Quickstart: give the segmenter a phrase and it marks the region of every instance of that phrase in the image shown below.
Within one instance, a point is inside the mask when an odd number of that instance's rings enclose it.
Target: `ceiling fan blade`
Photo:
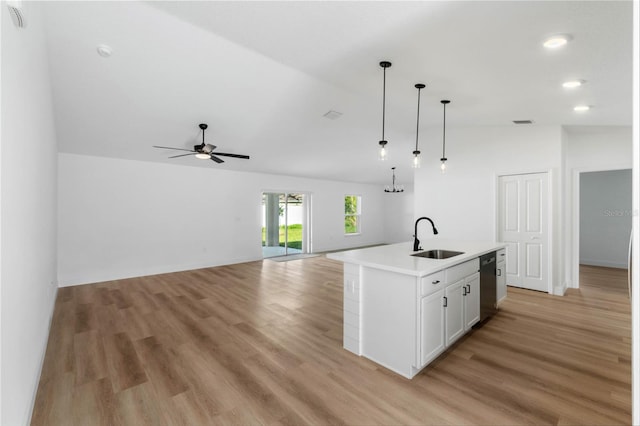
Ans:
[[[176,150],[180,150],[184,151],[195,152],[195,151],[187,149],[177,148],[173,147],[155,146],[152,147],[157,148],[167,149]]]
[[[212,154],[209,156],[211,156],[211,160],[212,160],[217,163],[221,163],[225,162],[221,159]]]
[[[226,153],[216,152],[215,155],[226,156],[236,158],[244,159],[248,159],[251,158],[247,155],[245,155]]]
[[[193,153],[189,153],[187,154],[183,154],[167,157],[170,158],[176,158],[180,157],[193,155]]]

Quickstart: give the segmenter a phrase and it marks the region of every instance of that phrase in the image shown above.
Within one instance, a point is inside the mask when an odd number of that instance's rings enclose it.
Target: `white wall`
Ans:
[[[629,235],[631,231],[632,190],[631,169],[621,170],[594,172],[584,172],[580,176],[580,263],[590,265],[623,268],[627,268]]]
[[[47,57],[39,4],[34,2],[24,2],[24,11],[28,20],[26,29],[16,29],[6,11],[2,12],[2,59],[1,202],[1,235],[0,239],[2,343],[2,416],[0,420],[1,425],[28,425],[38,383],[56,291],[56,246],[57,146],[54,127]]]
[[[552,246],[555,253],[559,253],[562,246],[560,227],[561,211],[559,200],[562,177],[561,171],[563,160],[560,126],[524,126],[447,128],[447,152],[448,163],[446,173],[442,174],[439,169],[440,145],[432,145],[424,156],[432,161],[425,161],[415,176],[415,217],[427,216],[433,219],[439,232],[438,237],[471,240],[496,241],[496,198],[497,176],[502,175],[550,171],[552,207]],[[564,266],[554,260],[551,266],[551,277],[554,287],[563,283],[561,271]],[[419,239],[432,237],[430,227],[422,225],[419,231]],[[442,130],[437,130],[424,139],[429,140],[438,140]]]
[[[414,229],[414,192],[412,183],[404,183],[404,187],[405,191],[401,193],[385,193],[383,197],[385,223],[385,242],[390,244],[407,241],[411,241]],[[404,177],[402,182],[413,182],[413,170],[410,176]]]
[[[383,191],[380,186],[262,174],[227,171],[214,168],[190,167],[60,153],[59,158],[59,279],[61,286],[80,284],[261,259],[261,195],[263,191],[301,192],[312,193],[312,247],[315,252],[384,243]],[[348,194],[362,195],[362,235],[344,237],[344,197]]]
[[[496,180],[499,175],[546,171],[560,168],[560,149],[559,145],[560,131],[558,127],[536,127],[489,127],[453,128],[447,129],[447,153],[448,161],[447,170],[444,174],[440,172],[438,146],[425,156],[432,159],[415,172],[415,216],[427,216],[433,218],[442,237],[475,240],[495,240],[496,236]],[[430,140],[437,140],[437,132]]]

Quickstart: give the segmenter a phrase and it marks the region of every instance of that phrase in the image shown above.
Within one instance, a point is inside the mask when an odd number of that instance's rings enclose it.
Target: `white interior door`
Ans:
[[[499,231],[498,239],[507,244],[507,261],[506,265],[507,285],[547,292],[549,291],[548,262],[549,239],[548,234],[548,210],[549,206],[548,193],[548,173],[535,173],[533,174],[499,176]]]

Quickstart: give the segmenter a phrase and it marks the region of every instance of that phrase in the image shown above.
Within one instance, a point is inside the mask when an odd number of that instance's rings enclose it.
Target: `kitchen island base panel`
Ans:
[[[361,322],[361,341],[362,355],[410,379],[413,375],[412,367],[416,361],[416,277],[392,273],[362,266],[361,271],[361,282],[366,284],[361,287],[361,307],[362,311]]]
[[[344,296],[343,303],[343,347],[347,350],[361,356],[361,350],[360,346],[361,338],[361,334],[360,285],[360,269],[359,265],[345,263],[343,269]]]

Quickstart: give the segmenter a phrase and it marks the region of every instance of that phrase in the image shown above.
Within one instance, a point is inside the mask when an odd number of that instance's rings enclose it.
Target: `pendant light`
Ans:
[[[442,146],[443,152],[442,150],[441,166],[440,166],[442,173],[445,173],[446,169],[446,163],[447,159],[445,155],[445,143],[446,121],[446,105],[450,103],[450,100],[440,100],[443,105],[443,142]]]
[[[419,148],[418,143],[419,125],[420,109],[420,97],[421,89],[426,88],[425,84],[418,83],[420,84],[415,84],[415,86],[418,90],[417,118],[416,123],[416,142],[415,149],[413,152],[414,159],[413,157],[412,168],[420,168],[421,164],[421,160]]]
[[[396,178],[395,177],[395,171],[396,167],[392,167],[392,185],[391,187],[387,185],[384,190],[385,192],[390,193],[395,193],[404,192],[404,189],[402,185],[396,185],[395,182]]]
[[[383,90],[382,127],[382,140],[379,141],[380,148],[378,157],[380,161],[385,161],[388,156],[388,150],[386,146],[388,142],[385,139],[385,118],[386,84],[386,69],[392,66],[391,62],[383,61],[378,64],[383,68]]]

